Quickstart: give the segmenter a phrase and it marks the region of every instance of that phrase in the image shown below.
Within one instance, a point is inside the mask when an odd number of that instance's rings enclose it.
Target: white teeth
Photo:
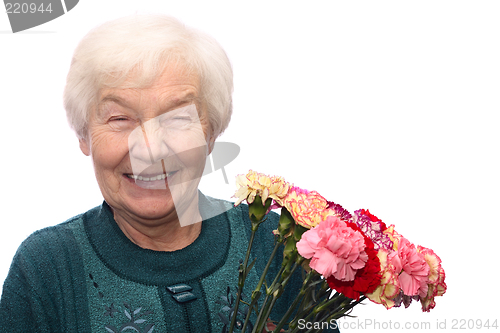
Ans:
[[[168,177],[169,177],[175,173],[176,172],[171,172],[167,174],[160,174],[156,176],[150,177],[145,177],[128,174],[127,177],[128,177],[135,180],[146,181],[150,181],[163,180]]]

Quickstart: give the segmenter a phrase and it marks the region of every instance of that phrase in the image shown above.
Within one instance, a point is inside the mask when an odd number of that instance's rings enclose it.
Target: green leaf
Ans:
[[[248,274],[253,267],[256,262],[256,258],[254,258],[254,259],[248,266],[245,270],[244,273],[244,278],[246,281],[246,278]]]

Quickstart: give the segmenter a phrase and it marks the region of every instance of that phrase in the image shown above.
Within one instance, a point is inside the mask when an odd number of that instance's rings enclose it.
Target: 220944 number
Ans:
[[[51,3],[50,3],[46,6],[42,3],[38,5],[34,3],[7,3],[5,4],[6,8],[6,13],[9,14],[19,14],[34,13],[38,12],[40,13],[47,12],[52,13]]]
[[[495,319],[490,322],[489,318],[488,320],[484,321],[480,319],[473,320],[475,319],[467,319],[469,320],[463,319],[453,319],[452,321],[452,325],[451,329],[469,330],[476,329],[498,329],[499,325],[498,327],[497,319]]]

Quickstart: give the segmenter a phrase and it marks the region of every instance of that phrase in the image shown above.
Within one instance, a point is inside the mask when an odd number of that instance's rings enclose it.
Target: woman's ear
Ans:
[[[79,141],[79,145],[81,150],[86,156],[90,156],[90,146],[87,139],[80,138]]]

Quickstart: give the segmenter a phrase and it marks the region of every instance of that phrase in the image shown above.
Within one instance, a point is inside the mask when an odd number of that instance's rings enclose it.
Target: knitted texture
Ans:
[[[211,216],[209,209],[228,210],[224,213],[202,221],[202,232],[193,243],[184,249],[172,252],[160,252],[141,248],[130,241],[121,231],[114,220],[111,209],[106,203],[56,226],[44,229],[33,234],[20,246],[14,258],[4,286],[0,307],[0,332],[65,332],[120,332],[126,328],[140,332],[222,332],[223,325],[218,314],[223,306],[216,301],[227,294],[227,286],[235,294],[239,261],[244,258],[250,233],[250,222],[248,218],[248,206],[228,207],[231,203],[203,196],[200,192],[200,211],[202,216]],[[257,263],[247,278],[247,286],[255,285],[274,246],[272,230],[276,229],[279,216],[272,212],[257,233],[251,258],[258,257]],[[281,298],[272,317],[279,318],[286,310],[294,295],[291,290],[298,291],[301,283],[300,275],[296,275],[286,293]],[[179,284],[188,284],[195,299],[180,304],[167,287]],[[280,267],[281,255],[278,255],[268,277],[274,276]],[[251,291],[248,287],[244,292],[251,296]]]

